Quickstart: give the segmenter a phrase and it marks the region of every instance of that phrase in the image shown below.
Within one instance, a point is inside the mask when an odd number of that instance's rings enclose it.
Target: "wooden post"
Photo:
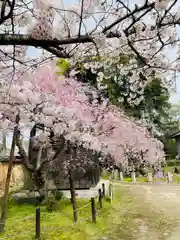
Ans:
[[[102,185],[102,197],[104,198],[106,194],[105,188],[105,184],[103,182]]]
[[[77,218],[76,203],[76,197],[74,185],[74,180],[73,182],[71,171],[69,174],[70,191],[71,195],[71,199],[73,210],[74,222],[77,222]]]
[[[5,222],[7,211],[7,203],[9,191],[10,182],[12,170],[13,167],[14,155],[16,143],[16,140],[18,132],[18,126],[20,119],[19,115],[18,114],[16,117],[16,127],[15,125],[12,139],[10,155],[8,168],[6,180],[4,192],[4,195],[2,201],[1,221],[1,227],[0,232],[4,231]]]
[[[98,190],[99,194],[99,207],[102,208],[102,196],[101,189]]]
[[[113,187],[111,183],[109,186],[109,196],[111,203],[113,199]]]
[[[92,220],[95,224],[96,222],[96,214],[95,203],[95,199],[93,196],[91,199],[91,204],[92,216]]]
[[[38,208],[40,207],[36,208],[36,233],[35,238],[39,240],[40,238],[40,208]]]

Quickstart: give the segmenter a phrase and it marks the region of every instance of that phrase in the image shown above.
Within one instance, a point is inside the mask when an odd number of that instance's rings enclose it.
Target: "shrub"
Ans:
[[[174,169],[174,173],[179,174],[180,172],[180,171],[176,166]]]
[[[57,211],[59,208],[59,202],[53,198],[52,197],[50,198],[46,201],[46,210],[49,212]]]
[[[140,171],[138,169],[135,173],[136,177],[139,177],[140,175]]]
[[[111,198],[106,196],[104,199],[105,201],[110,203],[111,202]]]
[[[171,167],[174,166],[180,166],[180,160],[168,160],[167,162],[167,166]]]
[[[147,174],[147,170],[144,168],[139,168],[139,173],[143,176],[145,176]]]
[[[58,201],[60,201],[63,197],[63,193],[61,191],[57,191],[55,194],[54,199]]]
[[[10,207],[11,207],[16,204],[15,198],[14,200],[9,194],[7,202],[9,208]]]

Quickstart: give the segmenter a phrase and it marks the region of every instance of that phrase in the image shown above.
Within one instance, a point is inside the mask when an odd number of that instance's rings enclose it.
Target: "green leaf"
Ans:
[[[62,75],[64,75],[69,69],[70,65],[67,59],[62,58],[58,59],[58,60],[56,64],[60,69],[62,71],[57,72],[57,74]]]
[[[130,56],[124,54],[120,54],[119,57],[119,64],[128,65],[130,60]]]

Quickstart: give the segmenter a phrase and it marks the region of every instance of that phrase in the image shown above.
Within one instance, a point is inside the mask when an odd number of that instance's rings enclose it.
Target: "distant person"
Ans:
[[[161,171],[159,170],[161,169],[158,169],[156,174],[158,179],[165,177],[163,176],[163,172]]]

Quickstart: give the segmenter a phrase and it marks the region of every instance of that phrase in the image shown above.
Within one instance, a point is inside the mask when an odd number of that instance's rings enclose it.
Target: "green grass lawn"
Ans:
[[[173,173],[173,183],[180,183],[180,175],[178,174]],[[165,167],[165,173],[170,172],[172,173],[173,172],[173,168],[175,167],[170,166],[172,167]],[[177,166],[178,168],[180,167],[178,166]]]
[[[59,202],[59,210],[51,213],[47,213],[45,206],[41,206],[41,240],[101,240],[105,237],[112,240],[139,240],[139,224],[142,223],[148,227],[148,231],[154,231],[161,235],[169,226],[170,222],[165,219],[161,214],[154,212],[154,210],[140,198],[136,197],[136,191],[130,193],[128,189],[131,185],[129,187],[125,186],[118,186],[114,187],[114,198],[112,203],[110,203],[104,199],[103,202],[103,208],[99,213],[97,217],[97,224],[92,223],[91,216],[91,209],[90,205],[83,208],[78,213],[78,222],[74,224],[73,220],[72,207],[69,199],[64,199]],[[5,233],[0,235],[0,239],[19,240],[30,240],[34,239],[35,231],[35,211],[36,207],[31,205],[18,205],[10,203],[8,207],[8,217],[7,219]],[[80,208],[89,203],[89,200],[77,199],[77,207]]]
[[[170,172],[172,172],[173,168],[174,167],[169,166],[171,167],[168,166],[164,168],[165,173]]]
[[[45,206],[41,206],[41,240],[46,240],[65,239],[69,240],[92,239],[93,236],[98,236],[103,233],[103,230],[106,225],[106,219],[108,219],[109,213],[111,209],[111,204],[107,200],[103,199],[103,209],[99,213],[96,224],[92,223],[91,214],[91,205],[90,200],[77,199],[77,208],[81,208],[78,212],[78,222],[76,223],[73,222],[73,215],[72,206],[69,199],[63,199],[59,201],[59,210],[50,213],[47,211]],[[8,207],[8,217],[6,223],[5,233],[0,234],[0,239],[22,240],[26,240],[34,239],[35,231],[35,214],[36,206],[26,204],[18,205],[14,203],[10,203]],[[96,205],[98,208],[98,203],[96,198]],[[87,206],[83,208],[84,205],[89,205]]]
[[[136,177],[136,181],[140,183],[143,182],[148,182],[148,179],[145,177]],[[124,182],[132,182],[132,178],[128,177],[125,177],[124,180]]]
[[[146,177],[136,177],[136,179],[137,183],[141,183],[145,182],[146,183],[148,182],[148,178]],[[180,183],[180,175],[178,174],[173,173],[173,183]],[[109,173],[103,173],[102,178],[102,179],[106,180],[111,179],[111,176],[113,176]],[[173,172],[173,168],[175,167],[165,167],[165,173],[171,172],[171,173]],[[132,182],[132,181],[131,177],[124,177],[123,181],[126,182]],[[162,179],[158,179],[163,182],[164,181],[163,177]]]
[[[173,175],[172,179],[173,183],[180,183],[180,175],[178,175],[173,173]],[[148,179],[145,177],[137,177],[136,179],[137,183],[144,183],[148,182]],[[124,182],[132,182],[132,179],[129,177],[130,178],[126,177],[124,178]],[[166,180],[162,178],[163,179],[159,179],[157,180],[163,182]]]

